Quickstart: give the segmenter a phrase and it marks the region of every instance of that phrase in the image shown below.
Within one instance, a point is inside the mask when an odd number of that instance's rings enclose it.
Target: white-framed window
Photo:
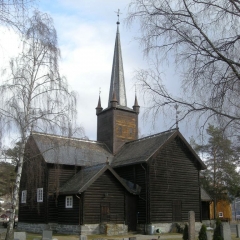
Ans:
[[[37,191],[37,202],[43,202],[43,188],[38,188]]]
[[[21,199],[21,203],[26,203],[27,195],[27,190],[23,190],[22,192]]]
[[[65,199],[65,207],[68,208],[72,208],[73,206],[73,197],[71,196],[66,196]]]
[[[219,212],[219,217],[223,218],[223,212]]]

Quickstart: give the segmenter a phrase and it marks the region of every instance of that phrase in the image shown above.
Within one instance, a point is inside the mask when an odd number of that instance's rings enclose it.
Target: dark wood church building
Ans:
[[[202,222],[202,211],[200,181],[200,171],[205,169],[205,165],[187,142],[178,129],[174,129],[138,139],[138,123],[139,105],[136,97],[132,108],[127,107],[127,102],[121,50],[119,29],[117,25],[117,30],[114,53],[108,108],[102,109],[100,96],[96,107],[97,123],[97,141],[93,141],[35,132],[30,135],[26,148],[26,160],[23,167],[23,173],[20,186],[19,207],[19,229],[35,232],[40,232],[45,229],[66,233],[97,234],[102,233],[121,234],[131,231],[146,231],[147,226],[153,225],[160,228],[162,232],[168,232],[171,228],[173,223],[186,222],[190,210],[195,212],[196,222]]]

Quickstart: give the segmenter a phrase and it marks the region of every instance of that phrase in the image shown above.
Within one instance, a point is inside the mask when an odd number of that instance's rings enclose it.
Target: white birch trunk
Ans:
[[[24,135],[23,139],[24,139],[22,144],[21,145],[21,152],[17,166],[17,174],[15,183],[13,196],[12,203],[12,213],[11,213],[7,229],[6,237],[5,240],[13,240],[14,238],[14,224],[16,209],[18,203],[18,199],[19,193],[20,183],[22,172],[23,163],[24,159],[24,152],[26,143],[26,139]]]

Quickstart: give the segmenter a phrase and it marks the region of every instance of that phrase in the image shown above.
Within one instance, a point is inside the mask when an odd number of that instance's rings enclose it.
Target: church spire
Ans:
[[[135,101],[133,107],[133,109],[138,115],[139,113],[140,106],[138,104],[137,96],[135,92]]]
[[[99,97],[98,104],[96,108],[96,115],[98,115],[101,111],[102,113],[103,108],[101,106],[101,98],[100,97],[101,91],[99,88]]]
[[[110,108],[113,94],[115,91],[117,101],[119,105],[123,106],[127,106],[127,103],[125,85],[124,74],[122,56],[120,40],[119,25],[120,23],[118,18],[117,27],[117,30],[115,44],[113,61],[112,70],[111,81],[109,95],[109,101],[108,105]],[[119,9],[118,11],[118,16],[119,18]]]

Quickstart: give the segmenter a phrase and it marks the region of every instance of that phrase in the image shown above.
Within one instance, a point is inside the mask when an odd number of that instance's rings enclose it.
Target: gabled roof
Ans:
[[[154,155],[154,153],[164,147],[168,143],[178,136],[186,145],[197,161],[199,163],[200,169],[205,169],[206,167],[205,165],[185,139],[177,129],[173,129],[168,131],[153,135],[144,138],[129,142],[125,143],[118,153],[116,155],[113,160],[111,164],[111,166],[116,167],[120,166],[146,162]]]
[[[59,193],[62,194],[75,194],[84,192],[92,184],[106,171],[109,170],[115,177],[123,186],[123,187],[131,193],[136,194],[138,194],[140,189],[138,188],[135,189],[132,187],[113,170],[112,167],[107,164],[100,164],[95,166],[89,167],[87,167],[81,170],[66,183],[61,187]]]
[[[113,156],[105,144],[100,142],[84,140],[83,139],[71,138],[54,135],[41,133],[33,132],[32,137],[36,143],[36,144],[44,159],[47,163],[60,164],[74,165],[79,166],[90,166],[95,165],[100,163],[104,163],[108,160],[111,163]]]

